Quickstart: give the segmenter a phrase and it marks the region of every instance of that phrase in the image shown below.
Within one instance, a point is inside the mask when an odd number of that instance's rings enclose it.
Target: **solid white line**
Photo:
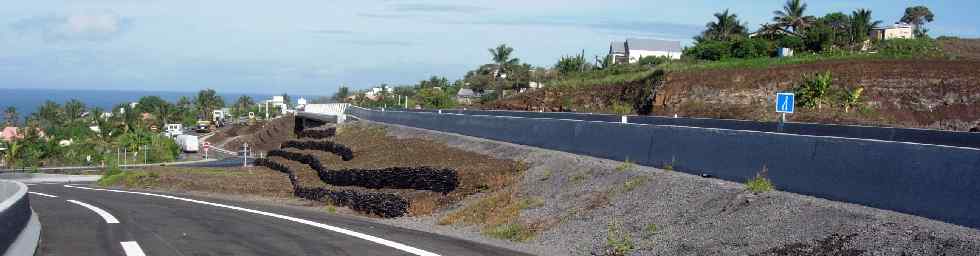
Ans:
[[[121,244],[125,253],[125,255],[130,256],[144,256],[146,255],[141,248],[137,242],[133,241],[127,241],[125,242],[121,242]]]
[[[166,195],[119,190],[79,187],[68,185],[64,185],[64,187],[98,191],[102,191],[143,195],[170,199],[200,204],[240,211],[271,217],[316,227],[339,233],[379,244],[416,255],[423,256],[439,256],[438,254],[413,247],[400,243],[342,228],[328,225],[304,219],[273,213],[256,210],[240,207],[197,200]]]
[[[89,204],[74,200],[67,200],[68,202],[76,204],[87,208],[91,210],[99,215],[109,224],[115,224],[119,223],[118,219],[117,219],[109,213],[108,212],[104,210]],[[69,185],[64,185],[67,186]]]
[[[28,192],[28,193],[36,195],[41,196],[52,198],[58,198],[58,196],[41,193],[35,192]]]

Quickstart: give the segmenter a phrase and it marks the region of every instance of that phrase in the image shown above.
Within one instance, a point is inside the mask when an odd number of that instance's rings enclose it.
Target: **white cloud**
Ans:
[[[129,22],[125,19],[121,18],[118,14],[108,11],[101,12],[77,13],[65,15],[55,15],[35,17],[22,20],[14,23],[10,26],[15,30],[30,34],[38,34],[46,40],[53,41],[101,41],[114,38],[121,34],[126,28]]]

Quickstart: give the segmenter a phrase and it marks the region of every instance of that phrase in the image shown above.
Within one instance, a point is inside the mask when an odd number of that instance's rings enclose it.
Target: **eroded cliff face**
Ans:
[[[760,120],[774,120],[778,116],[774,112],[774,96],[777,91],[790,91],[805,73],[832,72],[834,88],[852,88],[860,86],[865,88],[862,98],[862,107],[845,114],[842,107],[825,105],[818,109],[798,109],[799,113],[790,116],[793,121],[878,125],[958,130],[969,130],[980,120],[980,61],[918,60],[866,60],[862,61],[834,61],[817,63],[781,66],[763,69],[726,69],[677,72],[668,74],[662,86],[656,89],[653,114]]]
[[[775,121],[779,116],[774,110],[775,92],[789,91],[802,80],[802,75],[820,72],[832,72],[834,89],[864,87],[861,105],[847,112],[840,105],[828,104],[816,109],[797,108],[797,113],[790,115],[790,121],[908,127],[967,131],[980,121],[980,60],[851,60],[780,66],[757,69],[725,69],[686,71],[654,75],[641,80],[619,84],[597,85],[587,88],[548,88],[520,94],[482,106],[481,108],[535,111],[611,112],[613,104],[626,104],[641,114],[736,119],[767,121]]]

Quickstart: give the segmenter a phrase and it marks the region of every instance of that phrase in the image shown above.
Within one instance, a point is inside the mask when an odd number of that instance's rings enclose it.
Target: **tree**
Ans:
[[[5,123],[6,126],[17,126],[19,122],[19,115],[15,106],[9,106],[5,109],[4,113]]]
[[[851,26],[850,26],[852,37],[852,43],[859,44],[863,43],[867,40],[870,33],[873,28],[879,26],[882,22],[879,20],[873,21],[872,14],[872,10],[862,9],[858,9],[853,12],[851,16]]]
[[[211,89],[200,90],[195,99],[196,108],[199,118],[203,118],[207,120],[212,120],[213,111],[220,108],[224,106],[224,102],[222,97],[218,96],[215,90]]]
[[[60,105],[52,101],[47,100],[43,105],[39,107],[38,112],[33,115],[37,115],[37,121],[39,121],[42,128],[46,129],[48,128],[57,126],[61,124],[63,113]]]
[[[519,59],[515,58],[511,58],[511,54],[513,53],[514,49],[510,47],[505,44],[501,44],[495,48],[487,49],[491,54],[493,62],[496,64],[496,71],[494,74],[494,78],[495,82],[498,78],[502,78],[506,79],[506,72],[508,71],[508,67],[516,65],[519,63]],[[502,99],[503,91],[502,84],[498,82],[498,94]]]
[[[65,103],[64,108],[64,112],[69,122],[73,122],[77,120],[81,117],[82,113],[86,111],[86,107],[84,103],[76,99],[71,99]]]
[[[805,12],[808,6],[801,0],[787,0],[782,10],[778,10],[773,12],[775,16],[773,21],[780,25],[786,31],[796,35],[802,34],[802,31],[808,28],[816,19],[812,16],[806,16]],[[786,30],[787,28],[792,30]]]
[[[851,21],[852,17],[840,12],[835,12],[824,15],[826,16],[820,18],[818,22],[826,26],[831,30],[833,35],[832,40],[833,45],[842,48],[848,46],[853,41],[852,38],[853,37],[851,27],[852,23]]]
[[[934,21],[934,15],[928,7],[924,6],[915,6],[913,7],[908,7],[900,21],[914,25],[914,33],[916,37],[928,37],[928,29],[922,28],[925,23]]]
[[[236,115],[240,116],[244,113],[248,112],[252,105],[256,105],[252,97],[245,95],[243,95],[238,98],[234,104]]]
[[[338,102],[345,102],[347,98],[351,95],[350,88],[346,86],[340,86],[337,91],[332,97],[332,99]]]
[[[706,30],[702,32],[701,36],[695,38],[696,41],[710,40],[731,41],[737,38],[744,37],[747,31],[744,24],[738,20],[737,14],[731,13],[726,9],[722,12],[713,14],[717,21],[712,21],[706,24]]]
[[[157,105],[151,112],[157,120],[156,121],[162,126],[170,123],[173,118],[178,112],[176,108],[171,104],[169,102],[163,101],[162,104]]]
[[[158,96],[142,96],[139,100],[134,110],[140,113],[148,113],[155,114],[161,106],[169,104],[166,100]]]
[[[426,88],[431,88],[435,87],[444,88],[448,87],[450,85],[447,78],[445,77],[432,76],[428,80],[424,80],[420,81],[417,87],[421,89]]]

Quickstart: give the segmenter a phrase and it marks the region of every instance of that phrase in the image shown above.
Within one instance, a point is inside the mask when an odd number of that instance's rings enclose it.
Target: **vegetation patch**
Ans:
[[[619,221],[612,221],[607,227],[607,235],[605,240],[606,244],[606,249],[603,255],[612,256],[622,256],[629,255],[632,251],[636,249],[636,244],[632,236],[628,231],[624,230],[623,224]]]
[[[491,237],[514,241],[525,241],[533,237],[536,231],[527,224],[521,223],[519,219],[521,210],[540,206],[539,199],[517,199],[515,188],[509,188],[492,193],[473,203],[456,210],[439,220],[439,225],[462,224],[482,226],[482,233]]]
[[[774,186],[772,182],[766,177],[767,170],[764,166],[763,170],[758,173],[754,178],[750,179],[745,183],[747,190],[756,194],[772,191],[774,190]]]

